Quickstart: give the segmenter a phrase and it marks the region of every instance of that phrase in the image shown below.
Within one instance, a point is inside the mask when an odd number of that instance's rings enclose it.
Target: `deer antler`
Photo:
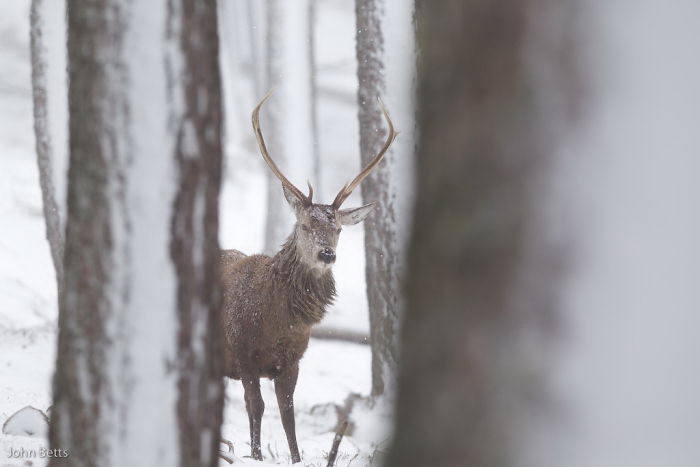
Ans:
[[[259,123],[259,112],[261,107],[269,98],[272,94],[271,90],[260,102],[255,108],[252,114],[252,123],[262,157],[272,171],[285,187],[295,195],[306,207],[312,203],[313,190],[310,184],[309,185],[310,192],[308,197],[304,194],[288,180],[269,156]]]
[[[379,163],[390,146],[393,142],[397,135],[392,122],[386,109],[380,98],[378,97],[378,101],[389,128],[388,136],[384,145],[380,151],[353,180],[345,185],[338,193],[332,205],[334,209],[339,209],[343,202],[349,197],[352,192],[371,172]]]

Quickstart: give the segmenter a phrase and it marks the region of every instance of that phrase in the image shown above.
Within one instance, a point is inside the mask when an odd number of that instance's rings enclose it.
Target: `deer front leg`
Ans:
[[[244,388],[246,407],[249,419],[251,446],[251,456],[257,460],[262,460],[260,434],[261,436],[261,422],[264,410],[264,402],[261,395],[260,388],[260,382],[258,377],[252,377],[248,378],[242,378]]]
[[[298,448],[295,431],[295,422],[293,396],[297,380],[298,370],[298,365],[294,365],[293,367],[281,374],[275,378],[275,389],[282,422],[286,434],[293,464],[301,461]]]

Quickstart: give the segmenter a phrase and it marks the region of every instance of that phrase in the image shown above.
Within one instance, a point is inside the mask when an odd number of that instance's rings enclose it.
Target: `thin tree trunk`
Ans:
[[[546,380],[541,369],[551,331],[556,324],[555,306],[561,273],[542,226],[543,182],[547,182],[558,133],[565,129],[572,95],[566,88],[573,82],[570,43],[566,41],[572,17],[571,3],[537,0],[514,3],[449,1],[417,3],[418,41],[422,46],[419,79],[417,185],[406,289],[407,307],[402,329],[402,349],[395,435],[388,466],[519,466],[524,455],[521,439],[531,427],[532,413],[543,408]],[[535,15],[542,11],[562,22],[550,30],[539,29]]]
[[[394,2],[383,0],[356,0],[358,77],[359,81],[358,95],[361,163],[366,165],[383,145],[386,135],[378,98],[382,98],[391,113],[400,135],[382,164],[362,183],[362,196],[365,203],[376,202],[376,208],[364,223],[365,235],[366,278],[372,352],[372,396],[390,393],[389,387],[396,374],[398,351],[398,330],[401,306],[400,299],[401,276],[403,268],[404,237],[403,232],[407,226],[411,195],[411,166],[414,152],[413,95],[413,78],[415,74],[415,54],[412,3]]]
[[[62,294],[63,276],[63,262],[64,240],[61,208],[57,198],[62,194],[56,190],[55,177],[64,175],[59,164],[59,174],[55,174],[56,158],[54,153],[49,114],[49,86],[46,27],[47,0],[32,0],[30,14],[30,39],[34,125],[37,158],[43,205],[43,210],[46,227],[46,235],[49,245],[56,276],[57,287],[59,299]],[[55,0],[62,5],[63,1]],[[59,145],[64,142],[58,141]]]
[[[282,170],[296,186],[303,187],[313,176],[313,142],[311,72],[307,43],[308,37],[308,0],[289,2],[282,0],[267,0],[267,88],[276,92],[266,105],[264,128],[271,155]],[[269,254],[277,251],[291,231],[293,220],[291,212],[285,201],[279,180],[268,170],[267,218],[265,232],[265,252]]]
[[[308,0],[308,16],[307,30],[309,74],[310,100],[310,109],[312,149],[312,163],[313,169],[312,182],[318,195],[321,196],[325,195],[322,179],[322,166],[320,148],[320,137],[318,127],[318,86],[317,73],[315,28],[317,17],[317,0]]]
[[[249,42],[250,44],[251,66],[252,80],[255,99],[261,99],[265,92],[265,88],[267,81],[266,77],[265,42],[267,28],[264,20],[263,22],[265,4],[257,0],[246,0],[246,12]]]
[[[264,252],[268,254],[272,254],[279,249],[290,229],[291,220],[283,201],[279,181],[271,172],[267,170],[267,211],[265,225]],[[266,70],[267,88],[272,89],[275,85],[279,85],[279,80],[276,76],[280,74],[280,49],[283,38],[280,30],[281,16],[279,0],[267,0],[266,5]],[[283,118],[279,94],[267,104],[268,116],[265,126],[268,145],[278,165],[289,173],[288,168],[289,163],[288,154],[284,149],[282,130]]]
[[[50,438],[52,448],[70,451],[70,458],[51,458],[50,465],[117,467],[165,465],[216,466],[223,395],[220,361],[217,218],[221,162],[220,124],[221,120],[215,1],[185,0],[134,3],[128,0],[73,1],[68,3],[70,98],[70,160],[65,262],[65,287],[60,307],[58,348]]]
[[[251,6],[239,1],[231,2],[218,2],[220,46],[220,60],[224,87],[225,105],[225,139],[235,147],[243,147],[248,140],[254,140],[250,125],[250,112],[256,101],[258,94],[256,87],[256,71],[253,66],[254,49],[258,44],[253,44],[250,30],[254,32],[255,24],[250,24],[251,18]]]

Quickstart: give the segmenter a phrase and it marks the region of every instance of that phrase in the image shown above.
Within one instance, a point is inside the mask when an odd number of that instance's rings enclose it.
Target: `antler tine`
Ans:
[[[332,205],[337,210],[350,195],[355,188],[361,183],[382,160],[386,152],[393,142],[397,135],[392,122],[384,105],[379,96],[377,99],[388,125],[388,135],[383,147],[379,152],[364,168],[353,180],[345,185],[338,193]]]
[[[307,179],[308,190],[309,188],[309,193],[307,196],[307,198],[310,205],[312,202],[314,191],[312,186],[308,180]]]
[[[263,158],[269,167],[285,187],[286,187],[303,203],[307,205],[311,203],[311,196],[307,197],[287,179],[269,155],[260,127],[259,120],[259,111],[262,106],[271,96],[273,91],[271,89],[267,94],[254,109],[252,115],[252,123],[260,151]]]

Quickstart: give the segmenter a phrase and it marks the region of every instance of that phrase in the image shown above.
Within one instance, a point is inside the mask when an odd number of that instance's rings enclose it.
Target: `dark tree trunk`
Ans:
[[[58,194],[54,182],[54,158],[48,111],[48,82],[46,47],[46,40],[44,36],[45,22],[43,15],[46,0],[32,0],[30,14],[30,38],[34,124],[37,158],[43,205],[43,210],[46,227],[46,234],[56,274],[56,278],[59,301],[62,294],[64,237],[61,216],[60,205],[57,199]]]
[[[171,235],[170,252],[177,271],[178,287],[179,342],[177,355],[179,371],[178,420],[181,453],[180,466],[218,465],[217,453],[223,406],[222,356],[223,346],[219,316],[220,299],[219,268],[220,249],[218,243],[219,224],[218,216],[222,163],[221,128],[222,124],[221,91],[219,68],[219,41],[217,31],[216,0],[181,0],[182,15],[179,19],[182,30],[179,40],[185,61],[183,65],[185,110],[178,133],[178,144],[175,151],[179,173],[179,186],[171,220]]]
[[[421,1],[417,6],[418,42],[422,46],[419,66],[417,182],[415,210],[408,258],[407,307],[402,329],[401,362],[394,441],[389,458],[389,466],[510,466],[522,461],[519,442],[529,429],[530,415],[539,408],[546,381],[540,367],[556,317],[554,311],[560,271],[542,229],[541,192],[557,146],[557,137],[571,115],[572,51],[568,40],[573,16],[570,2],[535,0],[512,3],[452,0],[437,2]],[[547,10],[551,29],[541,29],[536,14]]]
[[[215,466],[222,412],[223,388],[220,366],[218,255],[218,200],[221,164],[221,120],[216,9],[214,0],[183,0],[140,3],[127,0],[75,1],[68,3],[70,159],[65,261],[65,290],[60,304],[58,349],[50,437],[51,447],[70,451],[70,458],[51,458],[50,465],[93,466],[151,466],[156,465]]]
[[[365,238],[366,282],[370,323],[370,340],[372,348],[372,396],[386,394],[395,377],[398,358],[398,330],[400,310],[400,285],[403,266],[403,243],[401,231],[408,210],[402,208],[402,201],[410,190],[410,177],[406,176],[405,161],[413,158],[412,82],[414,67],[411,62],[397,68],[396,63],[413,61],[412,2],[387,4],[386,0],[356,0],[357,37],[356,42],[359,87],[358,96],[361,162],[363,166],[373,158],[385,142],[386,128],[377,98],[381,98],[391,111],[394,122],[401,134],[385,159],[362,184],[362,196],[365,203],[375,202],[377,206],[364,223]],[[405,21],[405,25],[388,37],[384,30],[385,23]]]

